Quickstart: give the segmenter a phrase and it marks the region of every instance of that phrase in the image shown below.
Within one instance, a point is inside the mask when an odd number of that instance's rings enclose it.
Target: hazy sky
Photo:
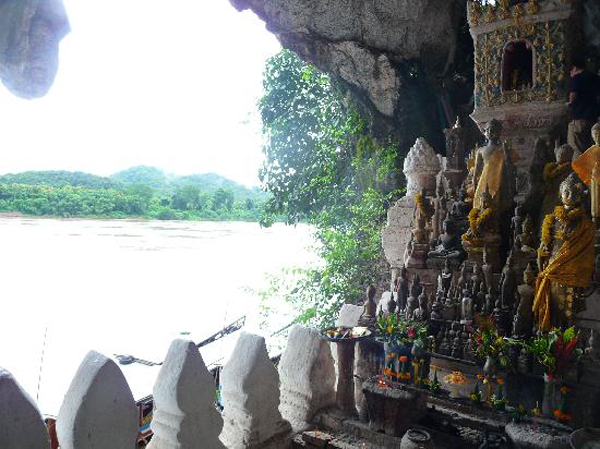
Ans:
[[[251,12],[238,13],[226,0],[64,0],[73,30],[61,43],[59,72],[51,91],[43,99],[25,100],[12,96],[0,83],[0,145],[3,157],[0,163],[0,173],[54,169],[79,170],[105,175],[136,165],[153,165],[177,174],[201,173],[213,171],[249,185],[258,183],[257,172],[261,159],[260,119],[256,112],[256,102],[262,91],[262,72],[266,59],[280,50],[276,38],[266,31],[262,22]]]

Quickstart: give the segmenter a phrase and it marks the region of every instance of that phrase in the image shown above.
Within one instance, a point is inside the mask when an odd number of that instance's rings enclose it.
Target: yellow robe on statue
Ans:
[[[556,282],[564,286],[579,288],[585,288],[591,284],[594,262],[594,224],[588,220],[583,220],[564,242],[559,251],[551,257],[546,268],[537,276],[535,297],[533,308],[535,320],[540,330],[549,331],[552,325],[551,310],[551,283]]]
[[[483,193],[488,189],[491,197],[492,197],[492,208],[498,210],[500,195],[500,190],[502,186],[504,166],[504,151],[500,148],[495,150],[484,165],[482,172],[479,178],[473,201],[473,208],[483,210],[482,197]]]

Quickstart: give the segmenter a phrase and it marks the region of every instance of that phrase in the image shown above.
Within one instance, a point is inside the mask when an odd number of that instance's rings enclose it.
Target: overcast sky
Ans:
[[[226,0],[64,0],[73,30],[61,43],[59,72],[51,91],[43,99],[25,100],[14,97],[0,83],[0,146],[2,150],[0,174],[28,170],[79,170],[105,175],[136,165],[152,165],[177,174],[215,172],[248,185],[258,185],[257,171],[261,160],[260,120],[255,107],[262,90],[262,71],[266,60],[280,49],[275,37],[266,31],[263,23],[251,12],[238,13]]]

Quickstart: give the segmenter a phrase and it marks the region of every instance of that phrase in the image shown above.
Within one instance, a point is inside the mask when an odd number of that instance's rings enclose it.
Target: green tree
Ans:
[[[175,209],[186,210],[191,210],[199,208],[199,202],[200,190],[197,186],[191,185],[185,185],[178,188],[173,196],[172,201],[172,205]]]
[[[315,226],[324,266],[306,270],[303,277],[284,295],[301,311],[299,319],[324,325],[330,323],[342,303],[360,301],[367,284],[377,282],[381,272],[379,265],[381,258],[380,232],[386,209],[392,201],[400,195],[396,143],[378,141],[372,137],[368,125],[358,113],[342,89],[336,87],[328,76],[302,61],[292,52],[284,50],[268,61],[263,80],[264,94],[259,103],[266,143],[263,149],[265,160],[260,172],[260,178],[266,191],[273,195],[267,202],[262,223],[269,224],[276,215],[283,215],[288,223],[306,220]]]
[[[228,189],[220,188],[214,192],[213,196],[213,200],[212,204],[213,210],[218,210],[224,208],[229,211],[231,211],[234,201],[234,195],[232,191]]]

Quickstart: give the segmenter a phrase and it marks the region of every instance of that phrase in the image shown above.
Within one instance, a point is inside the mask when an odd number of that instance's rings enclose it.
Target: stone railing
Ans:
[[[222,416],[215,407],[216,389],[215,383],[194,343],[183,340],[173,341],[158,375],[153,391],[155,409],[152,424],[154,435],[147,448],[152,449],[183,448],[285,448],[290,446],[293,432],[306,429],[317,411],[333,404],[335,375],[333,358],[328,344],[320,339],[317,331],[296,325],[291,331],[277,370],[269,359],[264,339],[254,334],[242,333],[232,354],[221,375],[221,400],[224,410]],[[66,394],[57,418],[56,432],[61,449],[134,449],[137,443],[139,428],[139,415],[133,396],[124,376],[115,362],[93,350],[83,360]],[[0,368],[0,449],[51,449],[50,439],[41,415],[34,402],[9,372]]]

